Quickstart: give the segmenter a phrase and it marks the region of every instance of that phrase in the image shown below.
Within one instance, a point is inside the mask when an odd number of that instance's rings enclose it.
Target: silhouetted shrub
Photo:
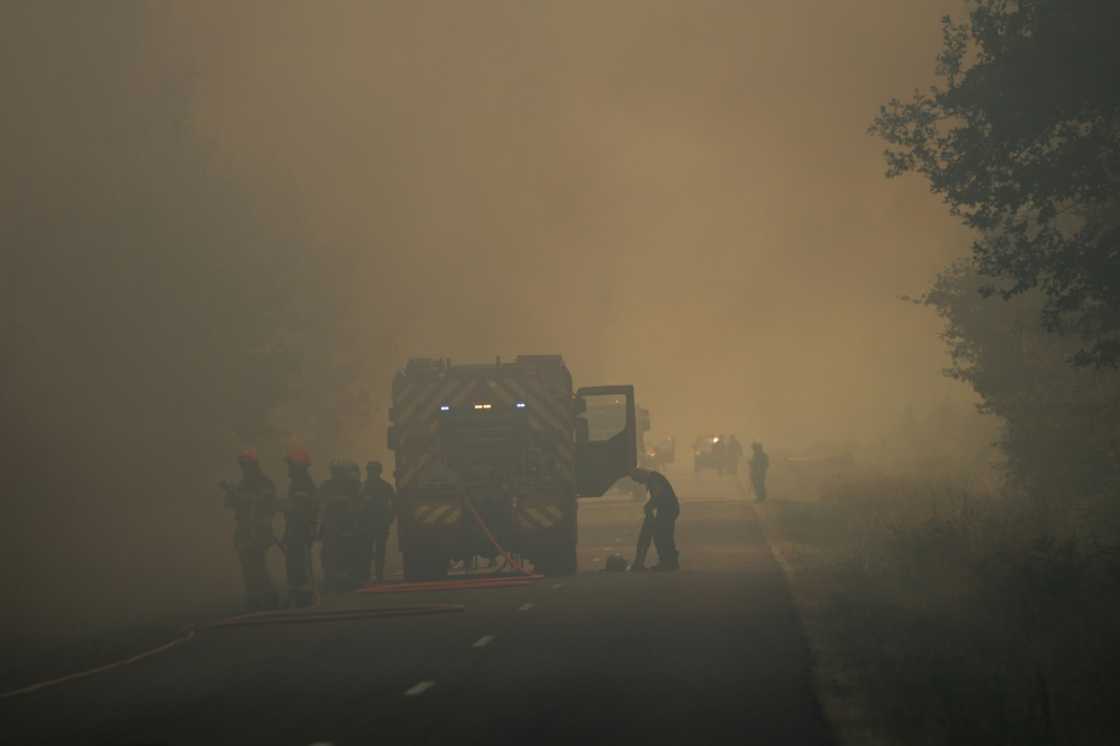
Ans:
[[[876,480],[837,487],[819,503],[782,510],[782,527],[788,540],[816,545],[823,560],[808,571],[827,574],[833,593],[824,610],[827,641],[843,658],[892,738],[906,744],[1075,744],[1108,742],[1116,731],[1117,713],[1109,692],[1120,691],[1120,561],[1105,535],[1077,516],[1112,514],[1116,508],[1098,505],[1064,515],[1038,515],[1038,502],[971,494],[943,485]]]

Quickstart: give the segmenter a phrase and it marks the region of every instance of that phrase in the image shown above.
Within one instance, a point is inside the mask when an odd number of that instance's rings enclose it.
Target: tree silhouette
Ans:
[[[890,146],[885,153],[890,178],[913,171],[927,178],[931,188],[981,237],[972,245],[977,269],[988,280],[979,288],[984,294],[1000,293],[1005,299],[1038,287],[1046,298],[1039,311],[1045,330],[1079,333],[1084,343],[1070,356],[1077,365],[1116,365],[1120,357],[1120,50],[1114,39],[1120,24],[1120,3],[1111,0],[978,0],[970,3],[967,22],[943,18],[944,45],[936,68],[942,83],[905,101],[893,98],[882,106],[869,131],[883,138]]]

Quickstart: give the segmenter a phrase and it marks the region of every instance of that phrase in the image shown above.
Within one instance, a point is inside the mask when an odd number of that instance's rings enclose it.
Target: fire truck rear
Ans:
[[[450,562],[497,557],[502,550],[530,560],[538,571],[555,576],[577,571],[577,497],[599,497],[638,463],[633,386],[600,386],[573,390],[571,374],[559,355],[519,356],[512,362],[452,365],[448,359],[413,358],[393,379],[388,448],[395,451],[395,474],[399,503],[399,538],[406,578],[414,581],[444,577]]]

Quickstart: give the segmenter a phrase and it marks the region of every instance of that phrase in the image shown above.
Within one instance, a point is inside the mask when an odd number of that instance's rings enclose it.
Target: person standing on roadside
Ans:
[[[767,498],[766,487],[766,478],[769,465],[769,458],[763,449],[763,445],[759,442],[754,442],[752,445],[753,454],[750,463],[750,476],[754,492],[756,497],[756,501],[763,501]]]
[[[297,608],[308,608],[313,602],[311,548],[316,536],[318,523],[317,490],[310,473],[311,461],[310,455],[304,448],[292,448],[285,459],[288,467],[289,484],[287,496],[283,504],[285,519],[285,552],[288,595],[288,605]]]
[[[258,462],[256,450],[251,448],[240,452],[238,460],[242,476],[237,484],[219,483],[226,490],[225,505],[234,511],[236,523],[234,542],[243,576],[245,589],[245,604],[250,612],[275,609],[279,600],[267,569],[266,559],[268,551],[275,542],[272,530],[272,522],[275,511],[276,492],[274,483],[265,475]]]
[[[366,545],[368,552],[365,566],[368,574],[369,557],[372,553],[376,583],[384,582],[384,573],[386,553],[386,546],[391,526],[395,517],[395,504],[396,496],[393,486],[381,477],[383,469],[381,462],[371,461],[367,464],[367,478],[362,489],[362,495],[366,503],[366,517],[368,524],[368,535]]]

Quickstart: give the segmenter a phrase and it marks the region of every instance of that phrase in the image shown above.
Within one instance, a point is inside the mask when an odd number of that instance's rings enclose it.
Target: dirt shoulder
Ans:
[[[793,541],[783,529],[782,512],[790,510],[812,510],[810,503],[790,505],[788,501],[769,500],[763,503],[753,502],[754,511],[764,529],[772,554],[784,573],[800,617],[813,656],[813,679],[820,703],[838,742],[844,746],[887,746],[892,743],[885,734],[883,726],[875,718],[837,647],[831,643],[825,609],[833,589],[821,568],[828,560],[826,551],[811,544]]]

